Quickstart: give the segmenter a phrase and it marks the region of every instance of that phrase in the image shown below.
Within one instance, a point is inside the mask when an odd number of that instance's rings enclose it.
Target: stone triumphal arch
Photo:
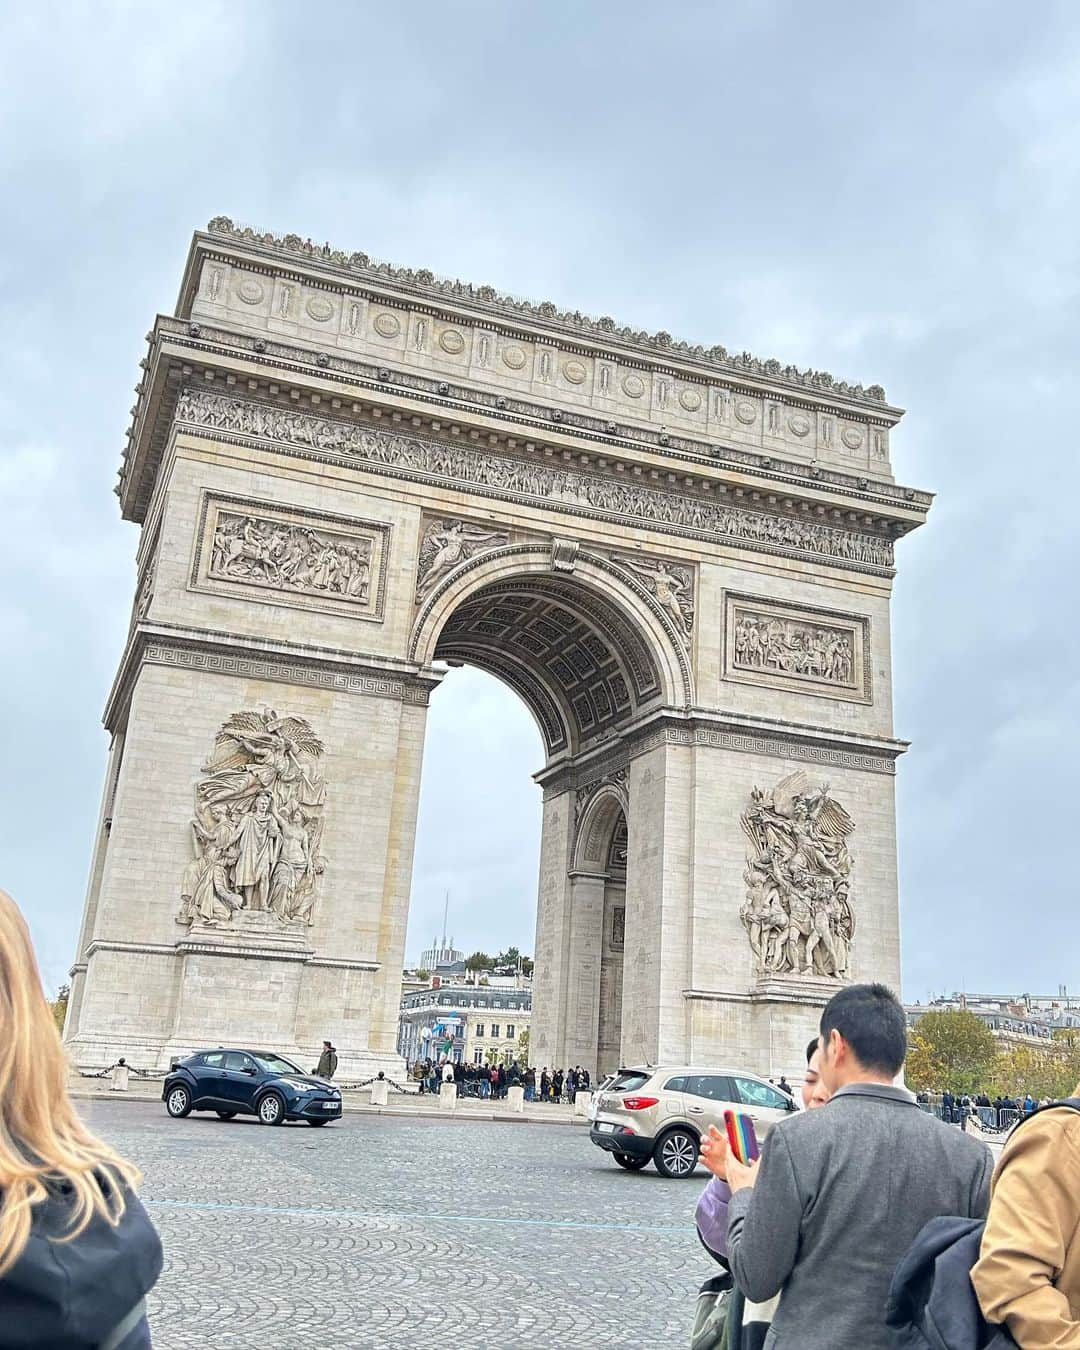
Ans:
[[[894,801],[889,618],[894,540],[924,520],[930,497],[894,483],[888,441],[900,414],[878,389],[632,330],[302,241],[238,228],[222,217],[194,237],[174,317],[158,317],[150,334],[117,489],[123,515],[140,526],[132,626],[105,716],[112,747],[65,1032],[76,1062],[156,1065],[203,1042],[245,1041],[310,1056],[331,1036],[348,1074],[400,1069],[394,1050],[427,703],[449,664],[473,663],[507,682],[533,711],[545,745],[532,1057],[546,1064],[715,1059],[791,1073],[819,1005],[845,979],[899,977]]]

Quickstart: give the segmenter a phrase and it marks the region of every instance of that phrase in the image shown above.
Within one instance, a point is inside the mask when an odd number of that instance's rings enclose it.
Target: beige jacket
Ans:
[[[991,1323],[1004,1323],[1022,1350],[1080,1350],[1080,1112],[1064,1109],[1047,1111],[1019,1127],[1006,1146],[994,1177],[991,1205],[978,1261],[972,1271],[972,1279],[985,1318]]]

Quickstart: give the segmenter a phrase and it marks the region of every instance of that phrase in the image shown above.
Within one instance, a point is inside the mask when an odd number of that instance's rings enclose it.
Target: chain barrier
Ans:
[[[79,1069],[77,1071],[80,1077],[90,1079],[105,1079],[112,1075],[116,1068],[127,1068],[130,1074],[140,1079],[147,1080],[163,1080],[171,1070],[145,1070],[126,1063],[125,1059],[121,1058],[115,1063],[97,1071]]]

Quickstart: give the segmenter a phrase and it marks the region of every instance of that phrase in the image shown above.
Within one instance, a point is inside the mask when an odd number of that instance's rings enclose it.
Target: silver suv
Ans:
[[[724,1069],[676,1066],[663,1068],[625,1068],[599,1094],[596,1116],[589,1131],[592,1143],[613,1155],[616,1162],[627,1171],[642,1170],[651,1160],[661,1175],[671,1178],[690,1176],[698,1160],[700,1141],[711,1123],[724,1130],[724,1109],[734,1109],[752,1117],[758,1139],[763,1138],[774,1123],[796,1108],[792,1098],[762,1078],[746,1072]]]

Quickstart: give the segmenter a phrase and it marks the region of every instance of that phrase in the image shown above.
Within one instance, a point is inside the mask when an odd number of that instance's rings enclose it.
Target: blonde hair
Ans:
[[[45,999],[27,925],[14,900],[0,889],[0,1278],[16,1263],[30,1237],[33,1207],[48,1199],[50,1185],[63,1184],[72,1191],[72,1220],[62,1240],[76,1238],[97,1215],[116,1225],[125,1211],[124,1191],[140,1178],[136,1168],[95,1137],[77,1115],[66,1087],[67,1065],[52,1011]]]

